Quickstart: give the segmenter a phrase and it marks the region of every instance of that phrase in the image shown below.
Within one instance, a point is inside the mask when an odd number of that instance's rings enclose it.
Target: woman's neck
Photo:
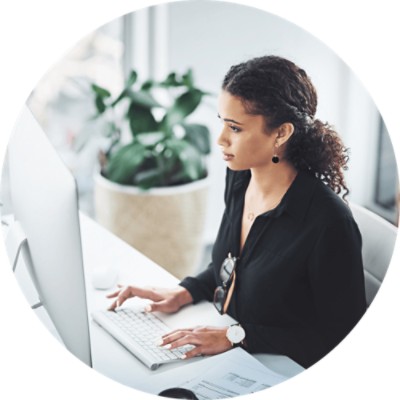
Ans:
[[[282,197],[286,192],[294,180],[297,174],[297,170],[290,164],[283,161],[278,164],[270,165],[264,168],[265,167],[251,169],[251,180],[249,186],[249,188],[260,196],[265,198],[278,197]]]

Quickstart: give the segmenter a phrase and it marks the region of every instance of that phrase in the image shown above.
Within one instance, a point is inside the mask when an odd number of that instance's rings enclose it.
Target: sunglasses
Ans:
[[[222,281],[222,285],[216,288],[214,294],[214,305],[215,307],[221,315],[225,314],[227,310],[232,297],[235,285],[236,275],[235,271],[237,263],[238,258],[231,256],[231,253],[229,253],[227,258],[223,262],[221,266],[220,273],[220,277]]]

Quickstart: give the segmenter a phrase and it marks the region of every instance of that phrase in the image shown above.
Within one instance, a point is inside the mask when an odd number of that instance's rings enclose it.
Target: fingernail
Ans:
[[[158,338],[155,342],[156,347],[157,346],[161,346],[163,344],[163,340],[161,337],[159,340]]]
[[[152,307],[149,305],[148,304],[145,308],[145,312],[151,312],[152,311]]]
[[[168,344],[162,347],[165,349],[171,349],[172,345],[170,344]]]
[[[117,307],[120,307],[120,302],[118,300],[116,303]]]
[[[186,354],[183,354],[180,358],[183,360],[187,358]]]

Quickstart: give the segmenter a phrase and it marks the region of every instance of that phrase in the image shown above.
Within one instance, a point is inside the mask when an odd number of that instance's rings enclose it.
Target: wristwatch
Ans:
[[[235,347],[242,343],[245,338],[245,333],[244,329],[239,325],[241,324],[234,324],[229,327],[226,333],[227,340],[228,339],[231,343],[233,348],[234,347]]]

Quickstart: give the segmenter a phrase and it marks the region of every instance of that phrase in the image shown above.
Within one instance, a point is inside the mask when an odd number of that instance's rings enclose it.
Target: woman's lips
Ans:
[[[223,153],[223,158],[225,161],[229,161],[233,159],[235,157],[231,154],[225,153]]]

